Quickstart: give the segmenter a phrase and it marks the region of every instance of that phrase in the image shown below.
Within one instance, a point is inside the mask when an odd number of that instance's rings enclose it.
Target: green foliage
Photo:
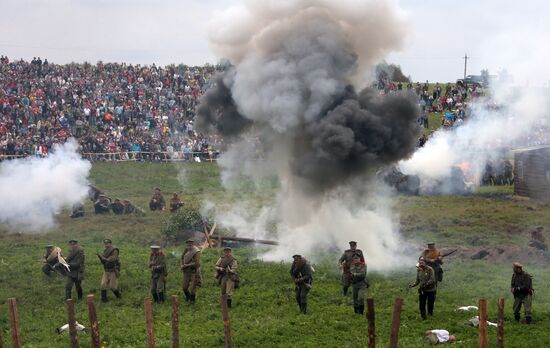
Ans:
[[[163,227],[162,232],[168,240],[177,240],[181,238],[181,236],[190,232],[201,231],[203,227],[203,218],[200,213],[199,210],[193,207],[185,206],[178,210],[175,214],[173,214],[168,218]]]

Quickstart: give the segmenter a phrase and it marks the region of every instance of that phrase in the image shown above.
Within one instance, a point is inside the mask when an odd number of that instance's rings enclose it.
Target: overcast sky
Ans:
[[[161,65],[172,63],[201,64],[208,62],[214,63],[219,59],[209,50],[207,24],[214,13],[235,4],[238,0],[0,0],[0,54],[6,54],[11,58],[32,59],[35,55],[57,63],[90,61],[94,63],[98,60]],[[465,52],[472,58],[468,62],[468,74],[477,74],[485,67],[493,74],[504,68],[513,72],[521,71],[537,62],[548,65],[547,44],[550,34],[550,2],[530,0],[472,0],[452,1],[430,0],[396,0],[409,16],[410,28],[404,49],[388,57],[389,62],[401,65],[404,72],[419,81],[453,81],[463,76]],[[534,54],[542,57],[533,60]]]

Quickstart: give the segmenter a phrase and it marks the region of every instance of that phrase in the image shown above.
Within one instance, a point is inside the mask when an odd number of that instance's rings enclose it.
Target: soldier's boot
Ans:
[[[157,293],[152,293],[153,298],[154,302],[158,302],[159,301],[159,297],[158,297]]]
[[[357,314],[359,309],[359,307],[354,305],[354,313]]]
[[[364,305],[360,305],[358,308],[358,314],[359,314],[363,315],[364,313]]]
[[[520,314],[518,313],[514,313],[514,317],[515,321],[519,322],[520,320]]]
[[[159,292],[158,295],[158,300],[161,304],[162,303],[165,301],[164,293],[163,292]]]
[[[190,304],[194,304],[195,302],[196,295],[194,294],[190,294],[189,297],[189,302]]]
[[[227,307],[230,308],[232,307],[232,299],[227,299]]]
[[[79,300],[82,300],[83,296],[83,291],[81,287],[79,288],[77,288],[77,295]]]
[[[306,314],[307,312],[307,303],[303,303],[302,305],[301,303],[301,312],[302,314]]]
[[[531,324],[532,320],[531,316],[526,316],[525,321],[526,324]]]
[[[107,291],[108,290],[101,290],[101,302],[108,302]]]
[[[426,320],[427,318],[426,313],[421,313],[421,316],[422,320]]]
[[[348,295],[348,291],[349,287],[343,287],[343,295],[346,296]]]
[[[190,302],[190,294],[188,290],[184,290],[185,300],[185,302]]]
[[[117,299],[121,299],[121,292],[117,289],[115,290],[113,290],[113,292]]]
[[[71,299],[72,297],[72,293],[71,289],[66,289],[66,300]]]

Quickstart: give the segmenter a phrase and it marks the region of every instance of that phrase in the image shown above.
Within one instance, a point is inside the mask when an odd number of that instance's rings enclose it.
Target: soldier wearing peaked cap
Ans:
[[[344,296],[347,296],[348,290],[352,283],[352,276],[350,271],[350,267],[353,260],[354,260],[355,256],[359,256],[361,262],[366,262],[362,250],[357,249],[357,241],[349,241],[350,249],[345,250],[339,260],[339,266],[342,270],[342,276],[341,280],[343,291]]]
[[[417,274],[415,283],[409,284],[409,288],[419,286],[418,292],[419,294],[419,307],[422,319],[426,320],[426,303],[427,305],[427,310],[429,315],[432,317],[436,298],[437,284],[434,270],[429,266],[428,266],[424,257],[420,257],[418,261],[417,270]]]
[[[109,239],[104,239],[104,250],[103,255],[96,253],[104,268],[104,272],[102,277],[100,286],[101,290],[101,302],[108,302],[107,290],[112,290],[115,296],[120,299],[121,298],[121,294],[118,288],[118,281],[120,274],[119,249],[111,244],[113,242]]]
[[[151,293],[153,297],[154,302],[159,302],[161,303],[165,301],[165,295],[164,297],[166,283],[167,271],[166,255],[160,250],[160,246],[156,245],[151,245],[151,252],[149,260],[149,268],[151,271]]]
[[[232,297],[234,289],[238,288],[239,284],[239,277],[237,272],[238,266],[237,260],[232,254],[232,249],[229,247],[224,247],[224,256],[218,259],[216,263],[216,269],[217,273],[216,277],[218,280],[218,284],[221,288],[221,296],[226,295],[227,299],[227,306],[231,309],[232,303]]]
[[[185,297],[185,301],[192,304],[195,303],[196,295],[196,287],[201,286],[200,251],[198,247],[194,245],[194,240],[190,239],[186,241],[186,248],[181,257],[181,269],[183,273],[183,290]]]
[[[532,315],[531,311],[533,290],[531,275],[523,270],[523,265],[518,262],[513,262],[513,273],[511,283],[511,288],[514,298],[513,311],[514,309],[514,317],[516,321],[520,321],[520,313],[522,305],[524,306],[525,318],[525,324],[531,324],[532,319]]]
[[[312,286],[313,274],[313,270],[311,266],[304,257],[296,253],[293,257],[293,262],[290,269],[290,274],[293,281],[295,285],[296,299],[297,303],[299,306],[301,313],[306,314],[307,312],[307,297],[308,293]]]
[[[424,250],[420,256],[424,258],[428,266],[434,270],[436,279],[439,282],[443,280],[443,271],[442,266],[443,262],[443,258],[439,249],[436,248],[434,242],[427,242],[427,249]]]
[[[66,299],[71,299],[72,295],[72,290],[73,284],[76,286],[77,294],[79,301],[83,296],[82,281],[84,278],[85,263],[85,259],[84,250],[78,245],[78,241],[74,240],[70,240],[68,243],[70,248],[70,252],[66,259],[66,261],[69,266],[70,271],[67,275],[66,292]]]

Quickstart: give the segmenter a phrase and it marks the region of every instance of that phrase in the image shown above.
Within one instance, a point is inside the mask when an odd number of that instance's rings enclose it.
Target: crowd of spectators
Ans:
[[[165,67],[98,62],[94,65],[88,63],[59,65],[35,57],[31,62],[20,60],[11,62],[8,57],[0,56],[0,155],[4,158],[23,156],[45,156],[57,144],[64,143],[70,137],[77,138],[83,154],[91,159],[148,159],[159,160],[169,158],[192,160],[196,157],[212,159],[221,145],[222,138],[214,135],[204,136],[196,131],[193,126],[196,106],[200,97],[210,85],[212,77],[221,67],[209,65],[195,67],[170,65]]]

